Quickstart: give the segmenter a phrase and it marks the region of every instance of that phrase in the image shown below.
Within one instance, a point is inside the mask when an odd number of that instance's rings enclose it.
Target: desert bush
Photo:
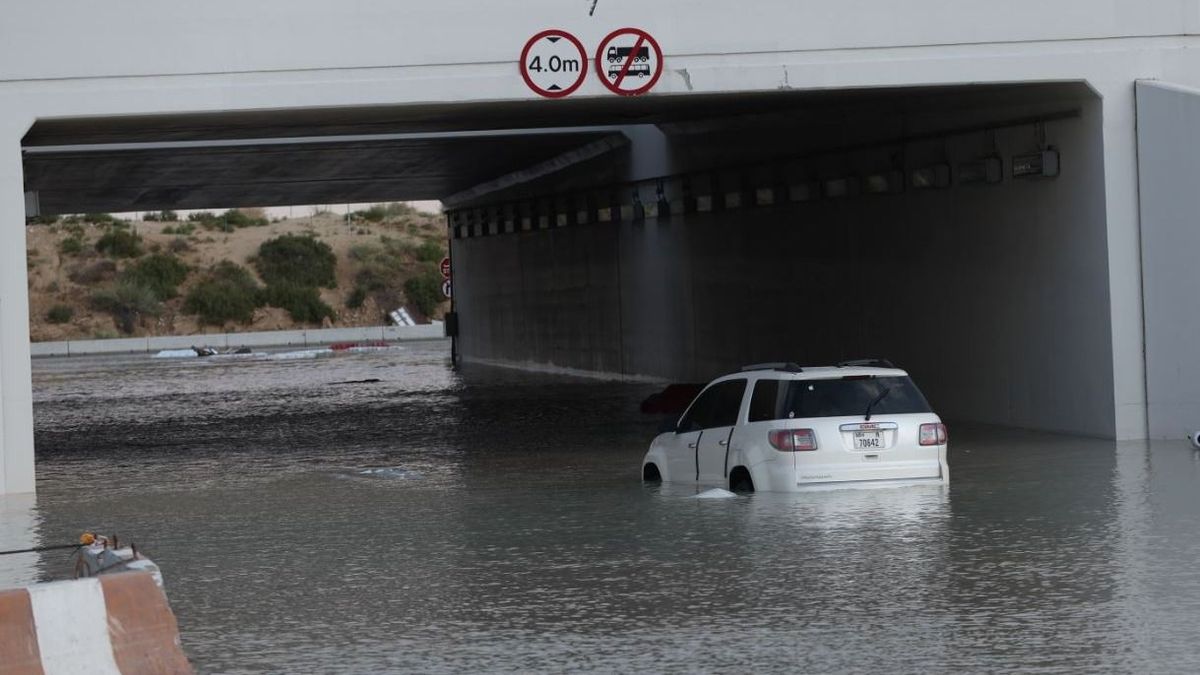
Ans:
[[[135,233],[118,229],[114,229],[101,236],[96,245],[96,251],[118,258],[134,258],[143,254],[141,237]]]
[[[367,297],[367,290],[360,286],[355,286],[346,302],[346,306],[352,309],[357,309],[362,307]]]
[[[319,323],[326,317],[333,318],[334,314],[332,308],[321,300],[317,289],[311,286],[289,285],[270,285],[261,292],[260,297],[263,304],[284,309],[288,311],[294,321],[310,323]]]
[[[161,231],[163,234],[174,235],[189,235],[195,232],[196,227],[195,223],[189,223],[181,223],[177,225],[164,227]]]
[[[192,248],[188,241],[182,237],[176,237],[169,242],[168,246],[168,250],[176,254],[188,251]]]
[[[73,235],[59,242],[59,254],[66,256],[77,256],[83,252],[83,240]]]
[[[133,282],[121,280],[111,287],[94,292],[90,298],[94,307],[112,314],[119,328],[126,334],[132,333],[139,320],[146,316],[157,316],[161,311],[161,305],[152,288]]]
[[[70,235],[81,239],[84,237],[86,230],[85,226],[76,220],[72,221],[68,220],[64,220],[64,228]]]
[[[324,287],[333,288],[336,284],[335,270],[336,266],[336,256],[328,245],[310,237],[291,235],[284,235],[264,242],[260,247],[255,263],[256,268],[267,285],[284,287],[295,286]]]
[[[387,216],[387,212],[384,206],[380,205],[375,205],[366,209],[353,212],[351,215],[366,221],[375,223],[382,222]]]
[[[56,216],[38,215],[40,216],[34,216],[27,219],[27,223],[38,225],[52,225],[58,222],[58,217]]]
[[[229,261],[222,261],[208,272],[204,279],[191,289],[185,298],[184,307],[185,312],[198,315],[203,323],[214,325],[220,325],[230,321],[249,323],[253,318],[254,311],[260,304],[260,288],[247,270]]]
[[[82,216],[83,221],[95,224],[111,224],[119,221],[119,219],[109,213],[89,213]]]
[[[430,262],[437,263],[445,256],[445,250],[438,242],[431,240],[427,240],[415,249],[415,256],[418,261],[423,262]]]
[[[117,267],[115,262],[108,260],[103,260],[90,264],[76,266],[69,271],[68,278],[75,283],[82,285],[90,285],[113,279],[116,275]]]
[[[178,287],[187,277],[189,268],[175,256],[157,253],[138,260],[121,273],[120,280],[144,286],[152,290],[158,300],[167,300],[176,297]]]
[[[442,277],[436,269],[425,269],[421,273],[406,280],[404,284],[404,290],[407,298],[424,316],[431,316],[443,299],[441,291]]]
[[[269,221],[265,216],[261,215],[262,209],[247,210],[231,209],[219,217],[224,223],[235,228],[239,228],[268,225]]]
[[[65,324],[72,320],[74,312],[73,308],[67,305],[56,305],[49,309],[46,315],[46,320],[51,323],[56,324]]]
[[[78,236],[72,235],[60,241],[58,249],[61,255],[77,255],[83,252],[84,246],[83,240]]]

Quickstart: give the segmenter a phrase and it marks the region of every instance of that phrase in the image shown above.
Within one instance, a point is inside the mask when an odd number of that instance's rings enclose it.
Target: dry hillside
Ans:
[[[426,291],[432,282],[440,282],[437,263],[446,251],[446,232],[441,215],[418,212],[400,204],[363,211],[351,220],[332,214],[267,222],[260,212],[245,210],[240,213],[253,224],[233,227],[228,217],[217,216],[200,222],[114,221],[104,214],[30,225],[27,229],[28,276],[30,299],[30,334],[33,341],[291,329],[316,325],[339,327],[383,325],[386,312],[403,305],[420,321],[422,303],[436,319],[448,305]],[[310,237],[328,246],[336,260],[333,288],[319,287],[313,294],[326,304],[320,321],[294,319],[292,312],[262,299],[245,320],[201,321],[188,297],[213,274],[214,266],[227,260],[245,269],[265,291],[266,284],[255,262],[263,243],[287,235]],[[165,261],[183,278],[174,290],[155,296],[136,287],[137,271]],[[114,251],[113,240],[136,243],[135,250]],[[420,277],[423,287],[406,286],[410,279]],[[112,300],[133,295],[135,300]],[[409,295],[424,295],[423,302]]]

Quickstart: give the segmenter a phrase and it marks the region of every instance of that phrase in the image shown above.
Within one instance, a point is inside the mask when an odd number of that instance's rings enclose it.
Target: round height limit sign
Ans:
[[[521,75],[528,87],[541,96],[549,98],[561,98],[573,93],[583,84],[587,74],[587,57],[584,47],[576,37],[565,31],[557,29],[549,29],[536,34],[525,44],[520,57]]]

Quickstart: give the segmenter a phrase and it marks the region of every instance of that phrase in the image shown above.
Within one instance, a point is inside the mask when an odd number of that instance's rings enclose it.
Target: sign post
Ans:
[[[520,72],[527,86],[538,95],[548,98],[561,98],[570,95],[582,85],[587,75],[587,54],[581,42],[570,33],[557,29],[550,29],[538,33],[528,40],[520,54]]]
[[[613,93],[624,96],[636,96],[646,93],[655,86],[663,71],[663,53],[657,41],[646,31],[635,28],[623,28],[612,32],[599,44],[594,59],[595,70],[602,84]]]

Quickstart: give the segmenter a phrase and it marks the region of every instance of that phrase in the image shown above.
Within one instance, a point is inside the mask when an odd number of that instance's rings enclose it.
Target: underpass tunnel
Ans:
[[[312,109],[37,121],[22,143],[29,212],[42,214],[439,199],[445,203],[451,244],[457,353],[466,361],[674,381],[702,381],[752,362],[785,361],[818,364],[859,357],[887,357],[910,371],[945,418],[1111,437],[1115,427],[1100,99],[1082,82],[921,88],[799,91],[358,108]]]
[[[462,360],[699,383],[749,363],[773,361],[825,364],[858,357],[884,357],[909,370],[945,419],[1108,437],[1115,432],[1101,100],[1082,82],[1017,86],[816,92],[792,107],[662,121],[633,135],[629,147],[584,161],[515,185],[498,183],[448,199],[460,352]],[[618,160],[635,179],[598,185]],[[660,175],[638,174],[656,158],[668,166]]]

